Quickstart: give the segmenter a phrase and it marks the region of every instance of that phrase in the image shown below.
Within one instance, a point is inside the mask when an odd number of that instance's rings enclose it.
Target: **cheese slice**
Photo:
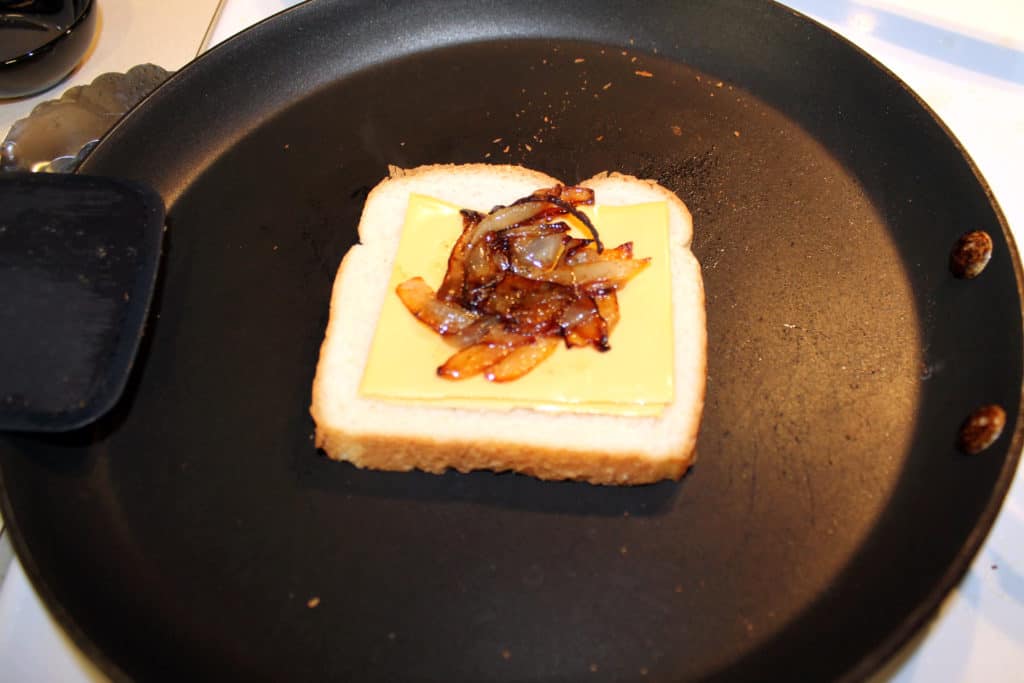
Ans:
[[[362,396],[400,403],[465,408],[505,409],[526,408],[537,410],[619,415],[658,415],[673,399],[673,349],[671,287],[668,242],[668,206],[662,202],[628,206],[583,206],[608,248],[632,240],[634,258],[651,257],[651,264],[619,290],[620,321],[610,336],[610,351],[600,352],[591,347],[568,349],[563,345],[527,375],[506,383],[489,382],[481,375],[461,380],[441,379],[435,372],[457,349],[413,316],[404,306],[395,292],[397,285],[419,275],[436,291],[443,279],[449,255],[463,227],[458,207],[426,196],[411,195],[393,269],[360,387]]]

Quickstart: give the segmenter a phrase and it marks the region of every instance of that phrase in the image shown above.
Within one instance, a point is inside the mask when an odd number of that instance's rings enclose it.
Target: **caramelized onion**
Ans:
[[[463,379],[477,375],[507,356],[513,351],[516,347],[496,344],[480,343],[465,348],[452,355],[444,364],[437,369],[437,375],[449,379]]]
[[[579,186],[571,186],[558,185],[548,188],[543,188],[536,191],[529,196],[518,200],[514,203],[522,203],[535,200],[560,201],[575,205],[592,205],[594,202],[594,193],[593,189]]]
[[[600,256],[600,260],[628,260],[633,258],[633,243],[631,242],[626,242],[612,249],[605,250]]]
[[[463,295],[479,288],[492,286],[500,280],[504,271],[508,268],[508,258],[502,251],[489,248],[488,240],[484,239],[477,244],[471,246],[465,260],[465,274],[463,288]]]
[[[538,190],[529,197],[518,200],[515,204],[527,203],[537,200],[543,200],[548,202],[560,212],[572,215],[586,227],[595,243],[599,254],[604,248],[602,242],[595,227],[586,215],[579,211],[575,206],[582,205],[592,205],[594,201],[594,193],[592,189],[575,186],[569,187],[559,185],[552,188]]]
[[[513,226],[520,225],[532,219],[546,209],[550,209],[551,203],[542,201],[531,201],[520,204],[516,204],[506,207],[500,207],[492,213],[483,218],[475,228],[470,237],[470,242],[474,243],[489,233],[505,229]]]
[[[457,333],[468,327],[478,319],[478,315],[460,306],[438,300],[433,291],[421,277],[415,277],[398,285],[396,292],[405,306],[417,319],[426,324],[443,336]]]
[[[450,302],[455,302],[461,299],[464,290],[465,276],[465,262],[467,250],[470,246],[470,238],[479,222],[483,220],[484,215],[474,211],[460,210],[463,221],[463,229],[449,257],[447,271],[438,292],[438,298]]]
[[[510,228],[500,231],[500,238],[507,241],[523,238],[533,238],[554,233],[567,233],[570,227],[564,222],[558,221],[556,222],[544,222],[527,224]]]
[[[606,324],[609,334],[613,331],[618,322],[620,317],[616,291],[610,291],[606,293],[596,294],[593,298],[599,314]]]
[[[606,325],[598,315],[587,319],[584,324],[565,331],[566,345],[570,348],[588,346],[593,346],[601,352],[610,350]]]
[[[598,253],[601,253],[604,249],[603,243],[595,227],[588,217],[570,204],[566,202],[555,201],[554,203],[559,204],[584,225],[586,226],[596,246]]]
[[[501,322],[501,318],[496,315],[488,315],[477,320],[457,333],[447,337],[447,341],[459,348],[479,343],[483,340],[490,334],[492,329]]]
[[[498,382],[505,382],[515,380],[529,372],[552,354],[561,342],[555,337],[541,337],[532,343],[516,348],[498,362],[486,369],[484,373],[486,380]]]
[[[603,351],[608,349],[608,326],[600,315],[595,302],[591,297],[584,296],[574,302],[565,312],[560,320],[566,344],[570,347],[592,345],[596,348]]]
[[[515,347],[530,343],[535,339],[531,336],[522,334],[516,331],[511,330],[503,326],[496,326],[489,331],[482,340],[487,343]]]
[[[579,243],[567,246],[561,265],[568,266],[573,266],[598,260],[600,256],[597,252],[595,246],[591,240],[579,240]]]
[[[559,328],[558,319],[562,311],[576,298],[576,294],[571,288],[548,282],[532,279],[509,273],[504,278],[479,308],[484,312],[497,314],[508,320],[518,333],[530,335],[545,335],[557,333]]]
[[[570,268],[575,285],[587,289],[593,289],[598,288],[603,290],[620,288],[629,280],[649,265],[650,259],[637,259],[602,261],[581,264]]]
[[[516,239],[509,241],[509,250],[510,254],[509,265],[515,273],[530,277],[534,273],[552,270],[557,264],[565,247],[565,238],[563,234],[554,233]]]
[[[444,279],[436,295],[420,277],[400,284],[396,292],[408,310],[459,349],[436,370],[439,376],[449,379],[462,379],[482,374],[490,381],[503,382],[518,379],[549,357],[563,340],[568,347],[591,346],[602,351],[609,350],[609,335],[620,319],[616,291],[649,264],[650,259],[634,259],[631,241],[606,250],[593,224],[576,207],[594,202],[594,193],[589,188],[558,186],[542,189],[507,206],[497,206],[488,215],[462,210],[463,229],[450,254]],[[565,217],[571,214],[590,231],[590,239],[571,238]]]
[[[598,311],[594,302],[591,297],[581,297],[568,306],[563,312],[559,319],[559,325],[564,329],[569,329],[582,323],[590,317],[598,315]]]
[[[575,186],[561,186],[560,198],[564,201],[569,202],[575,205],[593,205],[594,201],[594,191],[590,188]]]
[[[605,249],[602,253],[598,252],[593,242],[586,240],[581,240],[581,244],[567,245],[566,255],[563,260],[564,264],[572,266],[600,261],[632,259],[632,242],[627,242],[612,249]]]

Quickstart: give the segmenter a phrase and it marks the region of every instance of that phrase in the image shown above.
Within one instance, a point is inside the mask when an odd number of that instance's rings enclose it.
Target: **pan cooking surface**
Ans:
[[[514,40],[473,22],[517,27],[514,8],[488,7],[426,46],[411,38],[348,57],[375,27],[373,10],[348,11],[325,3],[286,14],[210,55],[157,92],[96,151],[85,170],[149,181],[169,199],[169,229],[153,315],[129,394],[109,421],[72,437],[5,437],[0,443],[5,505],[24,564],[65,625],[109,671],[139,678],[223,677],[442,680],[820,679],[865,674],[907,637],[960,576],[1005,493],[1020,449],[1014,434],[1021,384],[1020,309],[1013,254],[984,188],[943,130],[902,86],[824,31],[774,6],[698,5],[653,11],[639,35],[615,34],[605,8],[576,21],[558,9]],[[681,481],[630,489],[541,482],[513,474],[379,474],[328,461],[314,450],[307,403],[336,267],[355,236],[362,201],[390,165],[474,161],[522,163],[572,182],[609,169],[650,177],[677,192],[692,210],[707,294],[710,370],[697,466]],[[1013,422],[993,449],[972,459],[955,452],[957,427],[971,409],[1000,402]],[[957,281],[947,273],[949,248],[968,229],[988,229],[997,243],[992,263],[976,281]],[[389,26],[393,34],[438,22],[425,6]],[[312,43],[338,46],[319,65],[298,61]],[[809,86],[823,69],[845,77]]]

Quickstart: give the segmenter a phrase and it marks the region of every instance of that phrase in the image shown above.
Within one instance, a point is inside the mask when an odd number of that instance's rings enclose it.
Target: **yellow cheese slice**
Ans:
[[[394,290],[401,282],[420,275],[435,291],[443,280],[449,254],[463,227],[458,207],[429,197],[412,194],[391,277],[360,387],[362,396],[409,404],[490,409],[530,408],[535,410],[620,415],[658,415],[673,399],[673,348],[670,265],[668,243],[668,208],[664,202],[621,207],[615,206],[583,207],[609,248],[632,240],[634,258],[651,257],[651,264],[619,290],[620,320],[610,337],[610,350],[602,353],[590,347],[569,349],[562,346],[527,375],[506,383],[488,382],[482,375],[462,380],[441,379],[435,369],[457,350],[416,318],[403,305]]]

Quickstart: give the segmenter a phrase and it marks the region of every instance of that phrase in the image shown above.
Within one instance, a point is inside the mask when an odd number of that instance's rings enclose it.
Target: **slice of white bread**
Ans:
[[[359,388],[384,297],[392,294],[388,287],[410,193],[424,194],[481,213],[561,182],[542,173],[515,166],[469,164],[425,166],[409,170],[396,168],[368,195],[358,229],[360,242],[345,255],[334,283],[328,324],[313,386],[311,413],[316,423],[316,443],[329,457],[373,469],[404,471],[416,468],[438,474],[451,467],[463,472],[480,469],[499,471],[512,470],[544,479],[576,479],[598,484],[644,484],[667,478],[678,479],[693,462],[704,397],[706,366],[705,302],[700,266],[690,250],[693,223],[688,209],[676,195],[653,182],[615,173],[603,173],[579,184],[595,189],[597,205],[627,205],[658,201],[668,202],[674,338],[674,400],[659,417],[643,417],[541,412],[529,410],[463,409],[404,405],[360,396]],[[628,310],[619,325],[628,325]]]

